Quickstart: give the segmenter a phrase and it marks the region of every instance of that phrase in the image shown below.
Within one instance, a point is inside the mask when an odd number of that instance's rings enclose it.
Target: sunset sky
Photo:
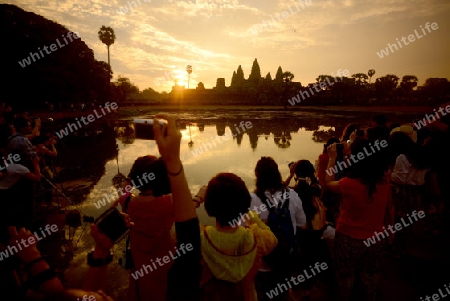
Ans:
[[[247,79],[253,60],[257,57],[263,77],[270,71],[273,78],[279,66],[295,75],[294,81],[300,81],[304,86],[314,81],[319,74],[336,74],[338,70],[349,70],[350,74],[362,72],[366,74],[368,69],[376,69],[375,78],[389,74],[394,74],[401,78],[405,75],[417,75],[421,86],[428,77],[444,77],[450,79],[450,1],[446,0],[309,0],[201,0],[193,1],[171,0],[98,0],[94,1],[72,0],[15,0],[0,2],[13,4],[64,25],[71,31],[78,32],[84,42],[94,51],[96,59],[107,61],[107,49],[98,38],[97,32],[102,25],[111,26],[115,31],[117,40],[111,47],[111,65],[116,79],[118,75],[127,77],[142,90],[149,87],[159,91],[170,91],[175,81],[187,86],[186,65],[192,65],[193,69],[190,80],[190,88],[195,88],[199,82],[203,82],[206,88],[213,88],[218,77],[224,77],[228,87],[233,72],[241,64]],[[397,44],[398,49],[381,59],[377,54],[390,43]],[[426,22],[436,22],[438,27],[425,35],[420,27],[425,27]],[[420,37],[411,42],[406,39],[416,30]],[[400,41],[402,48],[397,43],[404,37],[407,45]]]

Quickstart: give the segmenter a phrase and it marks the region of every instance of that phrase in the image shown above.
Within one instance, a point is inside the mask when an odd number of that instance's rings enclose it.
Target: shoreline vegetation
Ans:
[[[243,112],[248,111],[269,111],[290,113],[295,112],[319,113],[328,112],[338,113],[346,112],[344,113],[354,112],[360,114],[378,114],[401,115],[413,115],[417,114],[420,118],[424,114],[431,113],[435,107],[434,105],[412,106],[366,106],[350,105],[310,106],[312,105],[305,106],[291,107],[286,109],[281,105],[215,105],[207,105],[193,104],[179,105],[155,104],[153,105],[144,105],[140,106],[126,105],[119,105],[117,112],[118,113],[108,118],[123,118],[137,116],[145,114],[151,114],[155,112],[161,112],[182,113],[196,111],[202,112],[209,111],[217,111],[226,112],[239,111]],[[69,111],[57,112],[53,112],[46,110],[36,110],[32,113],[37,117],[43,117],[60,119],[65,118],[74,118],[87,113],[78,111],[73,112]]]

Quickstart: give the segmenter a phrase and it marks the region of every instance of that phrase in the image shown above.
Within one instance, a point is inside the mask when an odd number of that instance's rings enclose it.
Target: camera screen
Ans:
[[[135,132],[136,138],[141,139],[154,140],[153,125],[154,124],[135,124]]]
[[[97,219],[96,224],[101,232],[108,236],[113,243],[117,243],[126,235],[129,229],[126,224],[122,216],[118,210],[114,208],[111,208],[104,213]]]

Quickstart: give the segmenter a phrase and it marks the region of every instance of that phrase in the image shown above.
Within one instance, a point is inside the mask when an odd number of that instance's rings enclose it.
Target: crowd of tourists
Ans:
[[[56,142],[52,132],[43,127],[40,119],[31,117],[29,113],[15,114],[10,105],[0,104],[0,198],[3,202],[0,217],[1,232],[0,237],[5,238],[5,225],[11,225],[33,229],[33,222],[37,220],[34,214],[37,205],[35,196],[42,191],[42,200],[47,206],[53,202],[51,192],[43,178],[52,179],[54,175],[52,164],[53,160],[58,154],[55,146]]]
[[[442,118],[419,130],[410,125],[389,123],[383,115],[375,116],[371,127],[349,124],[340,138],[331,138],[324,144],[323,153],[318,156],[316,168],[312,162],[301,158],[290,165],[290,172],[284,180],[274,159],[270,157],[262,157],[255,165],[256,190],[250,191],[239,175],[227,172],[218,173],[192,197],[180,158],[181,132],[176,128],[175,117],[157,114],[156,118],[165,120],[168,126],[163,130],[159,122],[155,122],[154,132],[161,158],[149,155],[136,159],[123,186],[139,182],[139,195],[125,194],[112,205],[121,205],[125,219],[131,228],[128,241],[132,265],[128,266],[130,277],[128,300],[243,300],[308,300],[315,290],[328,290],[340,300],[351,300],[356,288],[359,295],[358,300],[376,300],[378,281],[384,256],[388,252],[399,258],[405,255],[410,247],[412,226],[395,232],[386,232],[414,212],[420,212],[424,215],[441,214],[448,221],[449,190],[448,186],[450,123],[448,119]],[[34,243],[18,252],[17,257],[26,266],[31,289],[41,292],[49,300],[92,300],[113,300],[106,290],[108,266],[112,260],[113,242],[91,224],[91,234],[97,244],[88,259],[89,270],[82,289],[65,289],[41,255]],[[16,130],[20,136],[22,148],[32,159],[34,150],[26,135],[33,134],[31,123],[17,124]],[[8,227],[10,242],[31,237],[31,231],[14,227]],[[196,211],[201,205],[216,222],[214,226],[200,225]],[[141,177],[145,174],[154,174],[154,180],[143,183]],[[368,247],[367,240],[385,234]],[[39,168],[29,172],[39,179]],[[448,225],[444,224],[440,231],[448,233]]]

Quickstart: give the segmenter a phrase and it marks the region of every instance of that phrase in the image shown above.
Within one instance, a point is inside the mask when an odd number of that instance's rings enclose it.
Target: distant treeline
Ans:
[[[229,87],[225,85],[225,78],[218,78],[215,88],[206,89],[201,81],[195,89],[186,89],[175,84],[170,93],[158,93],[150,87],[141,91],[127,78],[120,76],[112,82],[112,70],[106,62],[95,60],[93,51],[83,42],[83,37],[79,38],[67,28],[36,14],[25,11],[14,5],[0,4],[0,33],[4,42],[0,50],[1,81],[0,102],[12,104],[16,109],[29,108],[44,108],[49,104],[68,104],[116,102],[122,105],[143,105],[153,103],[176,104],[253,104],[282,105],[289,106],[338,104],[415,105],[435,105],[449,100],[450,84],[447,78],[428,78],[424,85],[417,87],[418,78],[413,75],[404,75],[401,80],[396,75],[388,74],[372,80],[375,70],[368,70],[368,73],[357,73],[336,80],[335,75],[319,75],[314,84],[303,85],[294,81],[294,74],[279,67],[273,80],[270,72],[263,78],[256,58],[247,79],[241,66],[234,70]]]

